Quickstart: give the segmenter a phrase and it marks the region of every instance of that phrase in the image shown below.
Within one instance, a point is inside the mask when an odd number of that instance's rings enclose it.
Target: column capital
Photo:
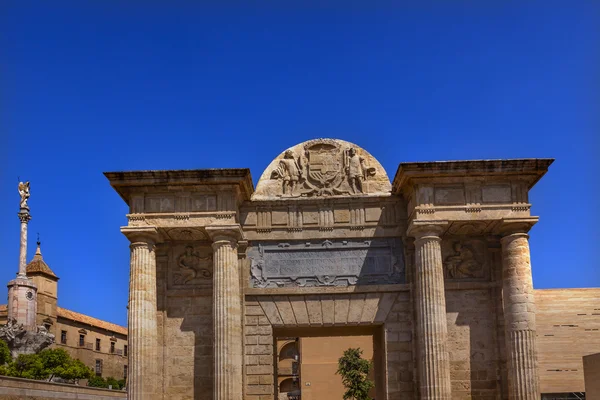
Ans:
[[[18,214],[18,216],[20,220],[21,223],[28,223],[31,219],[32,218],[28,211],[29,210],[23,211],[23,208]]]
[[[502,236],[502,240],[506,237],[513,235],[526,235],[529,231],[538,221],[540,217],[528,217],[526,218],[503,218],[497,226],[495,230],[497,234]]]
[[[126,227],[121,227],[121,233],[123,233],[132,244],[140,242],[145,243],[152,245],[160,241],[160,236],[156,227],[152,226],[134,227],[124,226]]]
[[[416,241],[428,237],[435,238],[439,239],[448,226],[448,221],[422,221],[415,220],[411,221],[407,230],[407,235],[410,237],[414,237]]]
[[[206,232],[214,243],[221,242],[226,242],[235,243],[237,246],[238,241],[242,241],[243,237],[243,232],[240,225],[217,225],[213,226],[208,226],[205,228]]]

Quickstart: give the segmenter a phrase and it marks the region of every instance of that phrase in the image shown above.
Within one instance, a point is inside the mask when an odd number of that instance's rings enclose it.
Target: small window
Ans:
[[[123,379],[127,380],[128,370],[128,366],[126,365],[124,365],[123,372]]]
[[[110,345],[110,353],[114,353],[115,351],[115,342],[111,342]]]
[[[85,336],[84,334],[80,334],[79,337],[79,345],[80,347],[84,347],[85,345]]]
[[[124,345],[123,354],[124,356],[128,356],[128,345]]]
[[[63,330],[61,332],[61,344],[67,344],[67,331]]]
[[[96,377],[97,376],[102,376],[102,360],[100,359],[96,359],[95,368]]]
[[[95,350],[97,351],[101,351],[101,339],[96,339],[95,346]]]

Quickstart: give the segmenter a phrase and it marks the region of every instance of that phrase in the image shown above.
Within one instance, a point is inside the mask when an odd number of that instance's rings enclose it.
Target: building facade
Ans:
[[[35,307],[29,307],[35,310],[35,326],[43,326],[55,336],[55,342],[52,347],[65,349],[73,358],[79,359],[95,371],[97,375],[105,377],[113,377],[118,380],[126,379],[128,350],[127,339],[127,328],[72,311],[58,306],[58,278],[43,258],[39,241],[35,256],[26,266],[26,276],[34,285],[37,289],[35,297],[30,300],[36,302]],[[9,314],[7,305],[0,305],[0,324],[6,324]],[[11,299],[9,294],[9,305]]]
[[[260,400],[276,398],[281,384],[277,371],[278,344],[290,338],[365,336],[371,337],[376,399],[539,399],[557,378],[564,381],[560,391],[577,391],[567,382],[576,370],[563,374],[541,369],[560,364],[557,347],[543,356],[540,350],[558,336],[546,332],[553,317],[538,311],[532,281],[528,234],[539,218],[530,214],[529,191],[547,171],[553,160],[535,159],[401,163],[392,182],[376,159],[359,146],[340,140],[316,139],[293,146],[275,158],[261,176],[255,189],[248,169],[113,172],[104,174],[129,207],[128,224],[120,229],[131,242],[129,317],[129,400],[168,399]],[[590,347],[598,346],[597,316],[589,315],[585,332]],[[549,296],[540,302],[544,306],[562,302]],[[590,298],[598,299],[598,290],[588,291]]]

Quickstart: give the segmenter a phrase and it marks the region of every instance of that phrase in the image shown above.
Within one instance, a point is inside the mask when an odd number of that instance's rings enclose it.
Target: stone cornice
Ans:
[[[133,187],[154,186],[152,187],[166,186],[215,185],[231,184],[239,187],[243,200],[249,200],[254,190],[254,188],[249,168],[240,168],[236,169],[208,169],[186,170],[150,170],[115,172],[104,172],[111,185],[119,194],[128,205],[130,200],[127,194]]]
[[[546,173],[550,165],[553,163],[554,159],[534,159],[479,160],[448,161],[401,163],[399,166],[392,185],[392,193],[401,193],[404,187],[412,180],[422,178],[433,180],[437,180],[441,178],[456,177],[488,177],[493,176],[504,177],[512,175],[519,175],[527,178],[528,186],[530,188]]]
[[[241,241],[243,238],[243,231],[239,225],[235,224],[236,225],[218,225],[208,226],[204,228],[206,232],[210,237],[214,241],[226,240],[230,240]]]
[[[144,242],[154,244],[160,241],[160,236],[156,227],[152,226],[143,226],[135,227],[125,226],[120,229],[123,234],[129,239],[131,243],[140,242]]]

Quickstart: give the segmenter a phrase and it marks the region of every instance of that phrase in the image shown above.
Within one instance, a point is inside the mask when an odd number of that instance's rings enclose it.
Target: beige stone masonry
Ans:
[[[208,231],[213,239],[214,262],[213,295],[214,366],[213,400],[234,400],[242,398],[242,364],[243,360],[242,345],[242,316],[237,245],[237,239],[239,235],[239,228],[235,229],[216,228]]]
[[[515,232],[502,237],[503,285],[504,311],[506,322],[506,345],[508,356],[509,399],[531,400],[540,398],[538,370],[537,369],[535,305],[531,271],[530,253],[527,234],[523,232]]]
[[[446,306],[444,288],[444,280],[440,242],[442,229],[439,225],[424,225],[412,227],[410,234],[415,236],[415,261],[416,265],[415,276],[415,294],[417,333],[417,338],[419,345],[418,367],[419,373],[419,388],[421,399],[451,399],[451,387],[448,350],[447,345]]]
[[[130,240],[131,255],[129,301],[128,325],[129,331],[129,363],[128,400],[152,400],[156,398],[156,378],[158,374],[157,365],[157,348],[158,344],[157,317],[156,266],[155,250],[154,246],[157,239],[156,228],[136,229],[125,228],[121,230]]]

